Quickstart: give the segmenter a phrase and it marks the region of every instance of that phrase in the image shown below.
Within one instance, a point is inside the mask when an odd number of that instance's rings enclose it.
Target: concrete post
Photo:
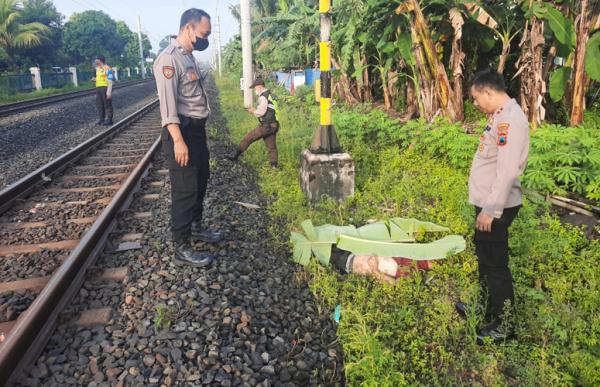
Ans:
[[[241,27],[242,53],[243,76],[244,82],[244,106],[247,108],[253,105],[253,91],[249,88],[254,79],[253,72],[252,50],[251,31],[251,11],[250,0],[241,0],[240,5]]]
[[[118,78],[118,72],[119,68],[117,67],[113,67],[114,77],[115,77],[115,81],[116,81],[120,80]]]
[[[315,203],[324,197],[328,197],[341,202],[347,198],[354,195],[355,169],[351,156],[347,153],[343,153],[332,121],[331,68],[331,45],[330,40],[331,36],[332,20],[331,16],[332,0],[319,0],[319,10],[321,23],[320,66],[321,73],[319,85],[320,89],[320,125],[315,133],[311,146],[301,154],[300,184],[303,191],[311,203]]]
[[[69,71],[71,74],[72,82],[75,87],[78,87],[78,81],[77,68],[73,66],[71,67],[69,67]]]
[[[127,77],[130,78],[131,78],[131,71],[130,67],[127,67],[126,69],[127,73]]]
[[[32,67],[31,66],[30,71],[33,76],[34,85],[35,87],[38,91],[42,89],[42,85],[40,68],[38,67]]]

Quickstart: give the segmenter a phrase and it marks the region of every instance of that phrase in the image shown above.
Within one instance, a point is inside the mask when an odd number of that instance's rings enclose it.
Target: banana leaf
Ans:
[[[415,238],[417,232],[449,232],[450,230],[446,227],[441,226],[430,222],[420,221],[416,219],[412,218],[391,218],[390,223],[398,226],[402,230],[406,232],[411,238]]]
[[[351,225],[345,226],[326,225],[315,227],[311,220],[306,220],[300,225],[305,235],[295,232],[291,232],[291,241],[293,245],[293,261],[305,266],[309,263],[311,256],[316,257],[322,265],[328,266],[333,245],[337,244],[339,248],[357,254],[366,254],[384,256],[399,256],[419,260],[439,259],[444,258],[449,254],[464,250],[465,243],[463,238],[455,235],[427,244],[409,243],[415,241],[416,233],[435,232],[448,232],[448,228],[429,222],[425,222],[414,219],[394,218],[389,221],[380,221],[357,228]]]
[[[376,241],[341,235],[337,244],[338,248],[359,255],[371,255],[387,257],[402,257],[414,260],[434,260],[446,258],[449,255],[463,251],[467,247],[463,237],[458,235],[451,235],[429,243],[401,243]]]

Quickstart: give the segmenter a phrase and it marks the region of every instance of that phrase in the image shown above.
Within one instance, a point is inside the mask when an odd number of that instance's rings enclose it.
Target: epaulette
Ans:
[[[172,55],[176,48],[174,45],[170,45],[163,50],[163,51],[165,54]]]

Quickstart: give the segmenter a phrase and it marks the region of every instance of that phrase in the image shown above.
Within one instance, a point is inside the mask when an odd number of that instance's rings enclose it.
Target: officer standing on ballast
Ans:
[[[112,97],[113,83],[115,78],[114,75],[114,71],[106,63],[105,57],[103,55],[99,55],[95,58],[96,72],[96,76],[91,80],[95,80],[96,88],[96,103],[99,116],[98,125],[106,125],[108,126],[113,124],[113,112]]]
[[[250,86],[258,97],[257,106],[256,108],[249,107],[248,112],[253,115],[258,119],[259,123],[257,127],[251,131],[247,133],[241,141],[234,155],[227,157],[230,160],[237,161],[240,155],[247,150],[250,145],[258,140],[263,139],[269,155],[269,159],[271,167],[278,168],[278,155],[276,137],[280,127],[276,115],[276,103],[268,89],[266,89],[264,81],[258,77]]]
[[[469,202],[475,206],[476,226],[474,240],[479,270],[479,280],[483,291],[487,296],[486,325],[477,330],[477,340],[481,345],[487,336],[494,342],[500,342],[514,337],[514,327],[511,320],[514,312],[514,298],[513,279],[508,265],[509,259],[508,230],[522,205],[522,192],[519,177],[524,171],[528,160],[529,142],[529,126],[527,118],[516,101],[508,96],[502,76],[493,70],[485,70],[476,74],[472,83],[471,93],[477,107],[489,116],[489,120],[480,138],[480,142],[472,163],[469,180]],[[457,302],[456,307],[459,313],[465,317],[469,308],[462,302]]]
[[[162,134],[163,150],[167,158],[171,184],[171,228],[175,249],[174,263],[185,263],[197,266],[209,265],[215,257],[208,252],[198,252],[191,247],[191,237],[209,243],[215,243],[221,240],[221,233],[202,228],[203,203],[209,177],[209,153],[207,142],[205,125],[210,112],[209,104],[195,59],[191,52],[195,50],[202,51],[208,47],[208,37],[211,32],[210,16],[203,10],[193,8],[184,12],[181,17],[179,35],[158,56],[153,66],[158,92],[163,129]]]

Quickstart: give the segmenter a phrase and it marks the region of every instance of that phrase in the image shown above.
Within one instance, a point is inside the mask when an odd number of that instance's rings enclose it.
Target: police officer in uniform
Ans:
[[[105,57],[102,55],[98,55],[95,60],[96,68],[96,75],[93,79],[96,84],[96,103],[99,116],[98,125],[113,125],[112,91],[114,79],[114,72],[106,63]]]
[[[480,138],[480,143],[473,160],[469,178],[469,202],[475,206],[476,226],[474,241],[479,269],[479,279],[483,291],[487,296],[486,325],[477,330],[477,341],[481,344],[487,336],[497,343],[514,337],[514,331],[508,317],[513,312],[514,300],[513,280],[508,264],[509,259],[508,230],[522,205],[522,193],[519,178],[523,173],[527,163],[529,147],[529,127],[527,118],[516,101],[508,96],[502,76],[493,70],[484,70],[475,75],[471,89],[471,93],[477,107],[489,116],[489,120]],[[468,308],[463,302],[457,302],[456,307],[459,314],[466,316]]]
[[[167,158],[170,174],[172,203],[171,210],[171,228],[175,249],[174,262],[180,264],[185,263],[197,266],[209,265],[215,257],[208,252],[195,251],[191,245],[191,237],[208,243],[215,243],[221,240],[221,233],[202,228],[203,203],[209,177],[209,154],[205,127],[210,111],[208,100],[202,82],[199,69],[192,54],[194,50],[202,51],[208,47],[208,37],[211,31],[210,17],[205,11],[192,8],[182,14],[179,33],[169,46],[160,53],[154,64],[154,71],[160,103],[160,109],[163,129],[162,134],[163,150]]]
[[[255,90],[256,95],[258,96],[257,107],[248,109],[248,112],[258,118],[259,123],[257,127],[248,133],[241,141],[234,155],[226,158],[233,161],[237,161],[240,155],[253,143],[262,138],[268,151],[271,168],[277,168],[278,164],[278,154],[276,140],[276,136],[279,129],[279,123],[276,117],[276,108],[275,103],[268,89],[265,88],[265,84],[262,79],[257,78],[250,87]]]

